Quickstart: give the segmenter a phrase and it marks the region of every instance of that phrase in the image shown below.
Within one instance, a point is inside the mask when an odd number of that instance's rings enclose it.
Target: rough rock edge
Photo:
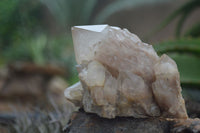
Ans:
[[[145,119],[139,118],[139,119],[131,117],[117,117],[113,119],[108,119],[100,117],[95,114],[89,113],[87,113],[82,110],[80,110],[80,111],[73,114],[70,121],[66,127],[62,130],[66,133],[89,133],[87,132],[94,133],[134,133],[132,132],[141,133],[200,133],[200,119],[186,119],[188,120],[174,119],[155,118],[151,118]]]

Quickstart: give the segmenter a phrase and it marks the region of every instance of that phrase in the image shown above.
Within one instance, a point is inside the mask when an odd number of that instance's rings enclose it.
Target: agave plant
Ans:
[[[62,26],[69,27],[73,25],[80,24],[87,24],[89,21],[92,14],[92,12],[94,8],[97,3],[98,0],[40,0],[41,2],[47,6],[49,10]]]
[[[162,2],[166,2],[166,0],[114,0],[109,4],[105,5],[92,19],[91,17],[93,14],[96,6],[97,8],[100,1],[100,0],[52,0],[39,0],[48,7],[51,12],[62,24],[67,25],[67,27],[69,27],[73,25],[78,25],[93,24],[97,24],[105,22],[106,19],[111,15],[122,10],[126,9],[130,9],[143,4],[148,4]]]
[[[193,38],[183,38],[177,40],[164,42],[153,46],[160,56],[161,54],[165,53],[167,54],[176,61],[177,64],[180,72],[180,76],[181,82],[183,86],[187,86],[192,87],[192,86],[200,88],[200,70],[199,72],[200,65],[200,38],[195,39]]]
[[[190,0],[184,4],[167,17],[157,28],[153,33],[157,32],[162,29],[178,17],[180,17],[177,23],[177,25],[175,31],[176,39],[173,41],[167,41],[154,46],[154,47],[159,54],[167,53],[167,54],[175,60],[177,64],[180,71],[180,76],[182,85],[191,88],[191,87],[200,88],[200,70],[199,72],[200,64],[200,38],[197,37],[200,37],[200,21],[195,24],[190,28],[183,34],[180,33],[182,33],[182,29],[185,21],[191,14],[193,12],[198,8],[200,8],[200,1],[198,0]]]
[[[164,28],[165,27],[175,19],[178,17],[180,17],[177,23],[176,29],[175,32],[176,37],[179,38],[181,36],[181,32],[185,21],[193,12],[199,8],[200,8],[200,1],[198,0],[191,0],[187,2],[180,7],[167,17],[155,31],[156,32]],[[197,22],[197,23],[193,25],[190,29],[187,30],[184,34],[185,38],[186,36],[199,37],[200,35],[200,22]]]

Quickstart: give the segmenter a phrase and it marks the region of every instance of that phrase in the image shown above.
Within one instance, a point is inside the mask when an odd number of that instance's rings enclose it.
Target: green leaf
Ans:
[[[194,37],[200,37],[200,22],[199,22],[194,25],[188,30],[186,32],[184,36],[187,37],[187,36]]]
[[[200,38],[194,39],[185,39],[183,38],[179,40],[165,42],[158,44],[154,45],[155,50],[159,53],[157,54],[162,54],[168,52],[184,53],[191,54],[198,56],[200,56]]]
[[[42,3],[47,6],[49,10],[56,19],[59,23],[60,21],[60,24],[64,25],[64,21],[65,23],[66,21],[69,16],[68,12],[67,7],[68,4],[64,1],[58,0],[40,0],[41,2]]]
[[[176,61],[180,74],[181,83],[186,84],[194,84],[200,86],[200,58],[189,54],[182,54],[172,53],[167,54]]]
[[[183,5],[168,16],[158,27],[149,34],[149,36],[151,36],[165,27],[170,23],[176,18],[180,15],[182,15],[177,25],[176,32],[176,36],[179,37],[180,35],[181,29],[184,23],[186,18],[196,9],[200,7],[200,1],[198,0],[192,0],[188,2],[187,2]]]
[[[91,14],[92,16],[92,11],[93,11],[96,4],[97,4],[98,0],[86,0],[88,1],[84,3],[84,7],[80,17],[80,19],[83,23],[84,24],[88,24],[90,20]]]
[[[155,50],[157,51],[159,55],[163,55],[161,54],[165,53],[175,60],[179,69],[181,82],[184,85],[194,85],[200,87],[200,38],[196,39],[189,39],[183,38],[178,40],[172,41],[170,41],[154,45]]]
[[[43,4],[47,6],[49,10],[56,19],[61,25],[65,27],[67,24],[67,27],[70,27],[74,25],[80,25],[89,24],[91,15],[92,15],[94,8],[96,5],[98,1],[99,0],[40,0]]]
[[[190,12],[191,11],[187,12],[186,12],[182,15],[177,24],[176,31],[176,37],[179,38],[180,37],[182,28],[185,20],[188,16]]]

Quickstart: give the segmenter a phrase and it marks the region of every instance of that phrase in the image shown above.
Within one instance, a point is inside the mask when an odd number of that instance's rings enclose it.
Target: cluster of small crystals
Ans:
[[[66,98],[76,104],[83,106],[84,110],[87,112],[95,113],[102,117],[109,118],[114,118],[117,116],[132,116],[136,118],[154,117],[163,116],[161,117],[182,118],[187,118],[187,115],[184,101],[182,97],[178,70],[175,62],[166,55],[159,57],[151,45],[144,43],[135,35],[129,32],[128,30],[106,25],[96,25],[92,26],[76,26],[72,28],[72,32],[75,52],[78,65],[76,66],[79,73],[80,82],[73,86],[66,89],[65,94]]]

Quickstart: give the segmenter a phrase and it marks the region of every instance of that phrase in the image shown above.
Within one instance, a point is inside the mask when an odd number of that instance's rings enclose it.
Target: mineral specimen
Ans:
[[[77,103],[77,101],[81,102],[84,109],[87,112],[95,113],[102,117],[109,118],[114,118],[117,116],[132,116],[136,118],[156,117],[160,116],[164,117],[181,118],[187,118],[187,115],[184,101],[182,97],[180,84],[179,73],[175,62],[166,55],[159,57],[151,45],[144,43],[135,35],[131,33],[126,29],[119,29],[121,28],[105,25],[94,25],[92,26],[76,26],[72,28],[72,33],[76,58],[78,64],[77,67],[81,84],[76,85],[66,89],[66,97],[71,101]],[[77,92],[79,93],[72,93]]]

